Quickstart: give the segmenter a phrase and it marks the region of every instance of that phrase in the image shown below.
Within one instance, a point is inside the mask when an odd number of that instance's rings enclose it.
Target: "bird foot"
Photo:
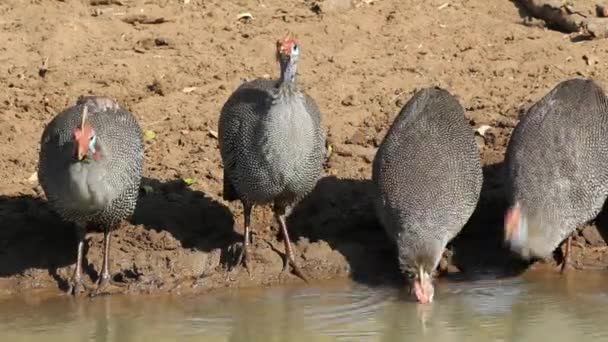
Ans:
[[[295,275],[300,278],[305,282],[308,284],[309,282],[308,278],[300,268],[298,264],[294,261],[292,260],[288,260],[284,265],[283,269],[279,277],[282,283],[284,279],[289,273],[290,275],[289,269],[291,265],[291,267],[294,275]]]
[[[243,268],[245,268],[250,278],[252,277],[252,264],[250,254],[247,249],[244,245],[242,245],[235,263],[229,273],[233,276],[237,276]]]
[[[560,270],[560,273],[563,274],[570,268],[570,262],[572,247],[572,235],[570,235],[566,240],[563,245],[564,245],[565,249],[563,252],[563,257]]]
[[[98,281],[96,289],[89,295],[92,297],[103,295],[109,295],[114,293],[119,292],[119,288],[124,289],[128,285],[123,283],[118,283],[113,280],[108,276],[105,277],[101,276]]]
[[[560,274],[566,274],[572,267],[568,261],[564,260],[559,266]]]
[[[69,280],[69,286],[67,292],[67,294],[72,295],[76,297],[82,294],[86,291],[88,292],[89,290],[81,279],[77,279],[73,278]]]

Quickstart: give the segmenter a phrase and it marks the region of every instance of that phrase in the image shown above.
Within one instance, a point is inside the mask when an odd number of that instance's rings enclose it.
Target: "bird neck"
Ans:
[[[287,86],[289,87],[295,85],[296,81],[296,77],[297,65],[295,61],[292,60],[280,61],[280,70],[281,72],[279,82],[279,86]]]

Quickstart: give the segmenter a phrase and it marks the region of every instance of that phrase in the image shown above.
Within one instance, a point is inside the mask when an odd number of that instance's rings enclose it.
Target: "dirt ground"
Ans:
[[[75,259],[76,243],[72,229],[47,209],[41,189],[31,176],[36,172],[40,135],[47,121],[82,94],[110,95],[138,116],[142,127],[157,134],[146,142],[145,186],[131,223],[113,233],[111,268],[117,281],[127,282],[129,292],[202,291],[219,287],[257,286],[300,281],[296,276],[280,277],[283,246],[269,208],[254,209],[254,272],[250,278],[245,271],[228,273],[242,232],[242,209],[239,203],[227,203],[221,199],[222,171],[215,133],[222,104],[242,80],[278,73],[274,57],[275,41],[289,29],[299,37],[302,54],[299,72],[301,84],[319,104],[333,150],[318,188],[295,210],[288,223],[302,269],[314,280],[349,276],[371,284],[401,281],[393,249],[373,214],[370,195],[371,160],[391,121],[416,89],[433,85],[444,87],[460,98],[473,129],[489,124],[485,137],[477,137],[483,161],[485,181],[480,204],[469,224],[451,246],[440,269],[470,275],[486,272],[508,273],[521,270],[521,264],[501,246],[504,201],[500,163],[518,115],[560,81],[573,76],[589,76],[608,86],[606,41],[582,41],[532,22],[525,25],[524,14],[510,1],[464,0],[448,1],[360,0],[352,4],[347,0],[302,1],[142,0],[105,1],[110,5],[90,6],[89,0],[3,0],[0,9],[0,163],[0,294],[41,288],[64,289]],[[574,240],[574,267],[593,269],[608,267],[608,251],[601,230],[590,225]],[[86,280],[95,281],[101,264],[101,232],[88,234]],[[138,14],[157,20],[153,23],[127,23]],[[594,10],[592,1],[576,2],[585,11]],[[184,178],[195,179],[194,185],[185,185]],[[253,18],[236,18],[247,11]]]

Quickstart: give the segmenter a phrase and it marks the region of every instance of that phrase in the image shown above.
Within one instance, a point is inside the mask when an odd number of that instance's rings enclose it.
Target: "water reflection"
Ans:
[[[198,296],[171,297],[131,296],[118,296],[79,300],[68,298],[47,298],[36,296],[0,300],[0,341],[266,341],[459,341],[538,341],[545,338],[554,341],[593,341],[608,339],[608,328],[604,322],[608,309],[608,293],[604,290],[608,275],[598,273],[561,277],[551,274],[541,276],[507,279],[483,279],[473,282],[438,282],[436,303],[425,307],[405,300],[403,292],[392,288],[370,288],[355,284],[334,283],[321,286],[244,290],[235,290]]]

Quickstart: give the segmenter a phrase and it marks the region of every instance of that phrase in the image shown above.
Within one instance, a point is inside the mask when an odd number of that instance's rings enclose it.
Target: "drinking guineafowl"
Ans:
[[[567,238],[566,249],[561,267],[562,273],[566,268],[570,254],[571,234],[580,226],[598,215],[608,195],[608,105],[608,101],[602,88],[591,79],[573,78],[560,83],[529,109],[513,131],[506,153],[510,206],[505,216],[505,237],[511,248],[527,259],[531,257],[546,258]]]
[[[295,204],[312,190],[321,176],[325,153],[324,148],[325,138],[321,128],[321,114],[314,100],[298,87],[296,80],[296,68],[300,53],[299,44],[288,34],[284,39],[278,41],[276,55],[280,68],[280,76],[278,80],[259,78],[241,85],[232,94],[222,108],[219,123],[219,145],[224,168],[223,198],[229,201],[240,200],[244,208],[244,243],[237,264],[243,262],[251,275],[251,266],[249,250],[250,240],[250,217],[254,205],[273,203],[273,210],[280,227],[284,241],[286,258],[283,271],[287,271],[290,263],[295,274],[307,280],[295,260],[286,225],[286,218]]]
[[[137,200],[143,164],[143,144],[141,130],[134,116],[109,98],[94,96],[81,96],[75,104],[57,115],[46,127],[42,135],[38,169],[38,176],[51,208],[65,220],[75,224],[78,239],[77,258],[74,274],[70,281],[69,293],[78,294],[84,290],[82,275],[83,249],[87,226],[91,224],[104,228],[103,262],[99,279],[95,293],[102,291],[111,281],[109,270],[110,231],[133,213]]]
[[[470,218],[477,204],[482,184],[482,173],[480,159],[472,131],[464,116],[464,110],[456,99],[447,91],[437,87],[429,87],[416,92],[399,113],[382,142],[374,159],[372,177],[377,193],[376,212],[389,237],[397,244],[399,266],[401,270],[411,281],[410,287],[420,303],[432,302],[434,294],[432,279],[447,243],[455,237]]]

